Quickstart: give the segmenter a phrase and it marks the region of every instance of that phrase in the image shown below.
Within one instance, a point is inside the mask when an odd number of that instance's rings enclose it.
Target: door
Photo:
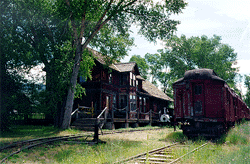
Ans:
[[[204,105],[204,85],[201,83],[197,83],[193,85],[193,97],[194,103],[193,101],[194,106],[193,104],[194,108],[194,116],[198,117],[203,115]]]

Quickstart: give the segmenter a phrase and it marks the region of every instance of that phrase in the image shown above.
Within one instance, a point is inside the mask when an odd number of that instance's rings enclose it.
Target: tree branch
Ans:
[[[97,29],[98,27],[101,23],[106,15],[108,11],[111,7],[111,3],[112,4],[114,0],[111,0],[108,5],[106,9],[97,23],[94,29]]]
[[[73,14],[71,10],[70,17],[70,18],[73,30],[75,43],[73,44],[78,44],[79,40],[77,33],[77,30],[74,19],[73,18]],[[65,1],[69,8],[70,8],[70,4],[69,0],[65,0]]]

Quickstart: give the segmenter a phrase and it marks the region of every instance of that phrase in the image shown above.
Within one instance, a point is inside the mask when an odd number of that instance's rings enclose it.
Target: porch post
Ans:
[[[149,116],[150,122],[150,126],[152,126],[152,109],[150,109]]]
[[[96,118],[95,128],[94,133],[94,140],[93,141],[98,143],[99,141],[99,136],[98,131],[99,133],[99,126],[98,128],[99,124],[99,120],[100,119]]]
[[[128,118],[128,114],[129,110],[127,109],[129,109],[127,105],[126,110],[126,115],[125,124],[125,128],[128,128],[129,127]]]

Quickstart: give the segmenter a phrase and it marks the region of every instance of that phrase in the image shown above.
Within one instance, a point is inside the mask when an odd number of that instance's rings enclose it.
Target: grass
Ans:
[[[244,124],[238,125],[234,128],[233,128],[225,135],[216,141],[210,142],[206,146],[201,149],[201,151],[197,151],[184,157],[181,163],[200,163],[204,164],[209,163],[207,164],[216,163],[224,164],[233,163],[237,163],[250,164],[250,122],[245,122]],[[174,132],[167,135],[165,139],[168,140],[178,142],[184,142],[188,147],[183,148],[174,150],[175,157],[179,157],[201,145],[207,141],[202,138],[198,138],[194,140],[188,140],[186,136],[181,133],[183,132]]]
[[[66,135],[79,134],[83,133],[83,131],[76,130],[72,129],[65,130],[63,131],[57,128],[55,128],[51,126],[30,126],[24,125],[26,126],[21,125],[23,126],[13,126],[10,131],[6,132],[0,133],[0,147],[5,145],[6,143],[10,143],[18,141],[27,140],[37,138],[50,137]],[[1,152],[0,154],[0,158],[3,156]]]
[[[44,145],[28,150],[26,150],[8,159],[7,163],[44,163],[49,164],[66,163],[113,163],[118,160],[127,158],[157,148],[176,142],[184,142],[188,147],[173,150],[174,156],[178,157],[188,152],[208,141],[202,138],[198,138],[194,140],[190,140],[180,131],[174,132],[173,128],[162,128],[159,130],[153,130],[141,131],[130,133],[123,133],[101,136],[99,138],[107,143],[105,144],[100,144],[92,146],[84,144],[80,144],[65,142],[59,142],[48,145]],[[197,151],[184,157],[180,163],[239,163],[250,163],[250,159],[249,155],[250,149],[250,121],[231,129],[229,133],[216,142],[209,142],[206,146],[202,148],[202,151]],[[83,132],[75,130],[71,130],[61,131],[52,127],[32,127],[34,126],[23,127],[19,126],[17,130],[12,129],[16,134],[9,133],[1,136],[0,141],[6,141],[7,139],[12,140],[36,137],[53,136],[74,134]],[[8,152],[1,152],[1,158],[10,153]],[[143,127],[146,129],[152,129],[152,127]],[[122,131],[131,129],[119,129]]]
[[[167,128],[161,128],[158,130],[151,130],[140,132],[140,131],[132,133],[121,133],[103,136],[99,136],[101,140],[106,141],[106,144],[100,144],[91,146],[84,144],[79,144],[64,142],[60,142],[49,145],[44,145],[28,150],[23,151],[17,155],[13,156],[7,160],[8,163],[64,163],[112,163],[123,158],[124,159],[137,154],[146,152],[147,150],[151,150],[155,148],[161,147],[169,143],[165,141],[158,141],[162,138],[168,133],[174,130]],[[64,134],[74,134],[82,131],[71,130],[61,131],[57,129],[50,127],[24,126],[20,126],[16,129],[13,129],[12,133],[10,132],[5,134],[1,136],[0,140],[5,142],[9,138],[8,142],[12,141],[35,138],[38,137],[52,136],[56,136]],[[0,159],[6,156],[11,152],[6,151],[1,152]],[[140,129],[159,129],[159,128],[147,127],[139,128]],[[130,128],[128,129],[120,129],[119,131],[131,130]]]

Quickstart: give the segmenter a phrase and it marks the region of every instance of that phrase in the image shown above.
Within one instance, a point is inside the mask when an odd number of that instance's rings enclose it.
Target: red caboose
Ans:
[[[246,105],[236,93],[231,89],[229,87],[224,80],[217,76],[215,72],[211,69],[193,69],[185,72],[184,77],[178,80],[173,84],[174,94],[174,100],[175,122],[181,122],[183,131],[183,133],[189,136],[196,136],[200,135],[207,136],[216,136],[220,135],[226,131],[228,127],[233,126],[235,122],[240,120],[246,117],[245,111],[249,111]]]

